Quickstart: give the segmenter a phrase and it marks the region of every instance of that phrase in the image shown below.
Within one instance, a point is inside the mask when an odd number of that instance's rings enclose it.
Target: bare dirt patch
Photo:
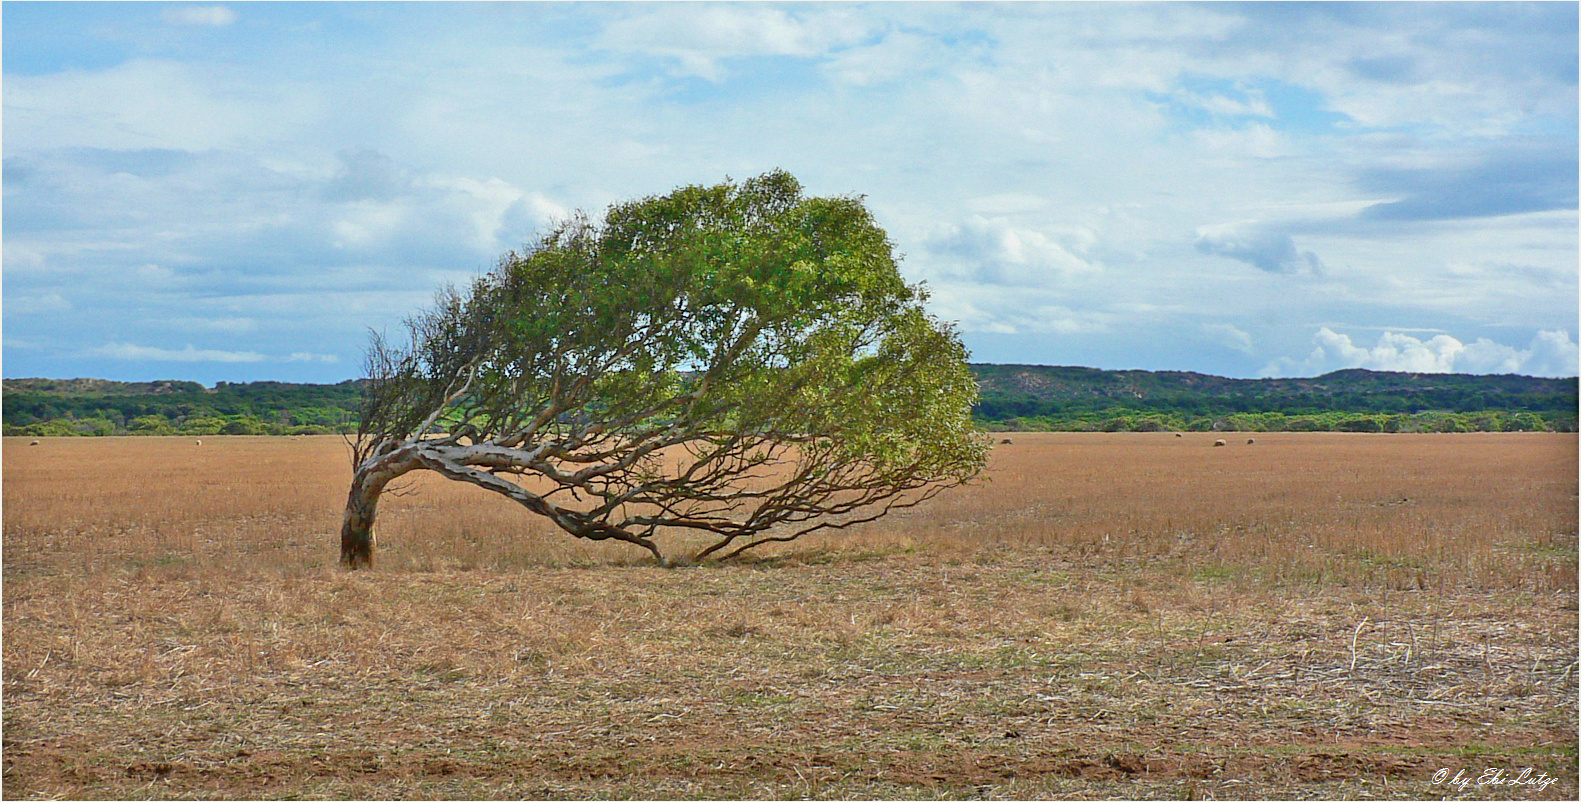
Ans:
[[[1549,435],[1263,437],[1242,453],[1167,435],[1020,435],[997,451],[990,482],[853,537],[802,543],[738,565],[662,570],[634,554],[571,543],[479,495],[430,484],[390,504],[396,522],[378,571],[346,574],[334,566],[335,523],[348,472],[334,439],[212,438],[200,448],[173,440],[59,441],[5,450],[4,773],[6,797],[586,797],[1575,798],[1576,774],[1575,440]],[[1488,769],[1506,769],[1503,785],[1475,784]]]

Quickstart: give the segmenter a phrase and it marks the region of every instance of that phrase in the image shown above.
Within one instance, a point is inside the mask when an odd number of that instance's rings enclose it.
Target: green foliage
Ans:
[[[77,436],[86,433],[75,426],[75,421],[64,419],[57,419],[30,425],[22,428],[21,433],[27,436]]]
[[[1197,374],[1009,365],[971,365],[983,393],[973,411],[978,427],[989,430],[1180,431],[1337,431],[1345,419],[1374,415],[1384,432],[1577,431],[1576,380],[1509,376],[1470,376],[1344,371],[1313,379],[1235,380]],[[106,420],[113,434],[214,434],[239,420],[238,430],[268,434],[354,432],[364,395],[362,381],[319,386],[273,382],[221,383],[210,391],[193,382],[124,383],[93,379],[23,379],[4,381],[3,425],[8,436],[71,436],[105,432],[104,425],[86,423],[92,419]],[[689,379],[683,370],[643,379],[650,390],[661,395]],[[600,380],[615,394],[637,391],[636,375],[629,371]]]
[[[1253,415],[1195,416],[1150,413],[1138,414],[1111,409],[1093,413],[1009,418],[1001,421],[978,421],[986,431],[1093,431],[1126,432],[1186,431],[1201,432],[1344,432],[1445,433],[1484,431],[1534,431],[1577,432],[1577,419],[1575,414],[1489,411],[1462,413],[1432,411],[1413,414],[1359,414],[1351,412],[1330,412],[1294,415],[1263,413]]]
[[[334,385],[289,384],[277,382],[221,383],[209,391],[197,383],[168,381],[128,383],[91,379],[56,380],[25,379],[4,381],[4,431],[46,437],[45,431],[62,434],[213,435],[228,431],[253,434],[285,434],[351,432],[355,424],[355,412],[363,398],[361,382],[345,382]],[[64,424],[40,427],[40,425],[64,420]],[[107,423],[87,423],[98,419]]]
[[[128,433],[135,434],[158,435],[168,435],[175,434],[176,430],[168,418],[161,415],[144,415],[129,421],[126,427]]]
[[[896,499],[897,494],[966,481],[983,467],[987,446],[969,417],[977,387],[956,331],[925,313],[926,294],[902,279],[887,236],[858,198],[807,198],[791,175],[776,171],[739,183],[692,187],[612,206],[598,223],[581,215],[565,221],[524,252],[513,252],[465,291],[442,291],[434,308],[410,321],[410,347],[392,346],[376,336],[356,455],[361,465],[404,449],[423,452],[426,466],[512,496],[579,537],[616,537],[653,548],[647,539],[657,526],[693,528],[730,540]],[[465,469],[469,459],[547,477],[579,495],[604,500],[592,513],[570,513]],[[767,464],[793,465],[783,485],[762,491],[744,489],[767,476]],[[682,448],[680,475],[668,477],[656,453]],[[653,505],[662,512],[619,519],[641,504]]]
[[[197,416],[183,421],[180,427],[180,433],[190,435],[218,435],[223,431],[228,422],[224,418],[205,416]]]
[[[629,426],[658,413],[693,417],[711,427],[785,433],[839,431],[844,444],[876,458],[896,455],[897,443],[920,438],[960,440],[975,388],[957,335],[923,313],[923,291],[906,285],[898,273],[887,237],[856,198],[803,198],[794,177],[777,171],[742,183],[682,188],[668,195],[616,205],[599,226],[582,217],[565,222],[529,252],[507,254],[496,271],[476,281],[468,293],[442,292],[437,308],[412,323],[414,349],[377,369],[362,424],[384,432],[411,432],[466,379],[470,401],[452,417],[485,438],[528,423],[552,397],[567,420],[600,419]]]
[[[999,430],[1140,431],[1370,431],[1374,432],[1527,431],[1575,431],[1578,387],[1575,379],[1546,379],[1518,376],[1472,376],[1448,374],[1411,374],[1348,370],[1309,379],[1241,380],[1178,372],[1110,371],[1083,368],[1006,365],[974,365],[983,393],[973,415],[984,428]]]

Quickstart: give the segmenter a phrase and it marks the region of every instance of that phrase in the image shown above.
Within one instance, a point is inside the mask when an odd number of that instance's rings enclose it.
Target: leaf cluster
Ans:
[[[410,345],[399,348],[375,337],[356,457],[360,464],[421,445],[430,467],[516,498],[578,536],[628,539],[650,548],[653,533],[669,526],[711,533],[719,539],[705,554],[776,529],[775,540],[850,521],[813,520],[908,504],[972,477],[983,465],[987,445],[970,424],[977,389],[956,332],[925,314],[925,292],[901,279],[890,241],[858,198],[807,198],[791,175],[778,171],[741,182],[690,188],[612,206],[600,221],[581,214],[561,223],[463,291],[444,290],[433,308],[409,321]],[[555,489],[537,495],[518,482],[502,487],[502,473],[548,478]]]

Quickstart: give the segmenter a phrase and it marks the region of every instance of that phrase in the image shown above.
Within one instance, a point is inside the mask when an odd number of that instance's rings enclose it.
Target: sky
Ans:
[[[1339,369],[1575,376],[1578,371],[1578,7],[1577,3],[809,3],[251,3],[213,4],[4,2],[0,7],[3,175],[0,372],[9,377],[335,382],[361,376],[369,331],[396,332],[447,283],[462,285],[575,209],[596,215],[613,202],[787,169],[815,196],[860,195],[894,242],[907,280],[927,284],[933,314],[956,325],[976,362],[1194,371],[1234,377],[1312,376]]]

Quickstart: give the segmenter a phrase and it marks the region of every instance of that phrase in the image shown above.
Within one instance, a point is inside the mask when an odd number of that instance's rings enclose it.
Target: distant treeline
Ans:
[[[1108,371],[1088,368],[1008,365],[973,365],[983,393],[973,416],[986,430],[1119,431],[1339,431],[1368,432],[1577,431],[1577,379],[1398,373],[1346,370],[1314,378],[1244,380],[1182,372]],[[362,396],[360,380],[324,385],[273,382],[221,383],[211,390],[193,382],[170,381],[129,383],[92,379],[22,379],[3,382],[3,434],[33,436],[159,434],[305,434],[355,431]]]
[[[979,424],[987,431],[1122,431],[1329,432],[1443,433],[1466,432],[1537,431],[1577,432],[1576,413],[1487,410],[1465,413],[1430,411],[1412,414],[1337,412],[1289,415],[1277,412],[1241,413],[1220,416],[1134,413],[1121,409],[1109,409],[1085,414],[1015,417],[998,420],[979,419]]]
[[[316,434],[354,431],[362,397],[360,380],[324,385],[273,382],[219,383],[212,390],[194,382],[167,381],[146,383],[126,383],[92,379],[24,379],[3,381],[3,412],[0,417],[4,435],[52,436],[75,435],[121,435]]]
[[[982,391],[975,415],[984,427],[995,430],[1148,431],[1172,430],[1422,432],[1494,431],[1577,431],[1577,379],[1380,372],[1356,369],[1340,371],[1313,378],[1246,380],[1183,372],[1109,371],[1086,368],[1007,365],[974,365]]]

